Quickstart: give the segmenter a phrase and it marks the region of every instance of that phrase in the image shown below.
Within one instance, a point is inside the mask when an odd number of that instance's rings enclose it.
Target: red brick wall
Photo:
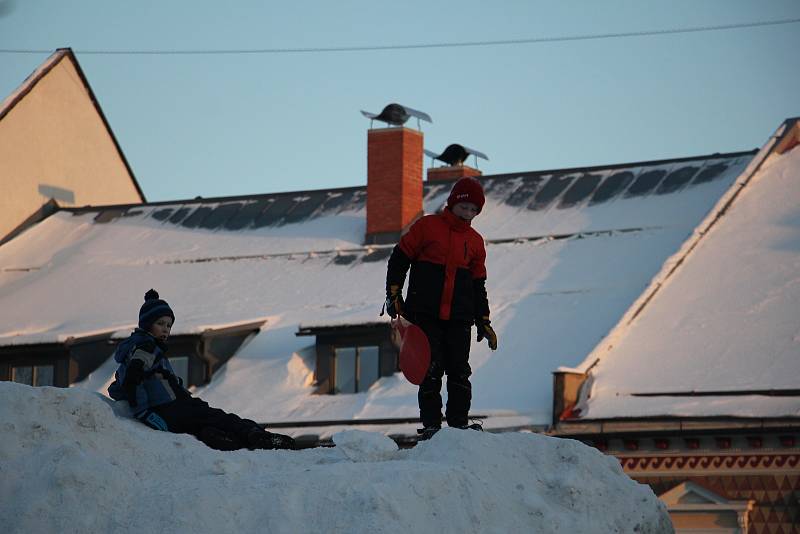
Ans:
[[[460,165],[462,166],[455,166],[432,168],[427,169],[427,181],[431,182],[455,179],[466,177],[480,176],[482,173],[480,170],[472,168],[468,166]]]
[[[422,179],[423,147],[423,134],[419,131],[402,128],[370,129],[368,133],[367,235],[379,233],[399,232],[416,218],[422,211],[423,184]]]

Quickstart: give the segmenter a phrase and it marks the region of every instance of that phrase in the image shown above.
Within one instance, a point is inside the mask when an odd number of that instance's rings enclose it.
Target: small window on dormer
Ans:
[[[334,393],[356,393],[366,391],[379,379],[379,346],[360,346],[358,347],[336,347],[334,351],[334,372],[335,380]]]
[[[54,365],[35,365],[33,366],[13,366],[11,370],[11,381],[34,386],[54,386]]]

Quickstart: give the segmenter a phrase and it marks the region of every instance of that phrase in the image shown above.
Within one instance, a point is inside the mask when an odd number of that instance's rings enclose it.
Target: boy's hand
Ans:
[[[402,293],[402,288],[398,285],[392,285],[387,289],[386,310],[390,317],[394,319],[399,315],[402,315],[404,304]]]
[[[133,359],[129,365],[126,371],[125,379],[122,384],[122,387],[126,394],[127,399],[131,407],[133,408],[137,406],[136,393],[137,386],[141,383],[144,377],[144,362],[139,359]]]
[[[477,330],[477,342],[481,342],[485,337],[491,350],[496,350],[498,345],[498,339],[496,334],[490,324],[490,321],[488,317],[484,317],[480,318],[476,318],[475,322]]]
[[[143,423],[155,430],[162,431],[169,431],[168,426],[165,420],[155,412],[148,410],[140,419]]]

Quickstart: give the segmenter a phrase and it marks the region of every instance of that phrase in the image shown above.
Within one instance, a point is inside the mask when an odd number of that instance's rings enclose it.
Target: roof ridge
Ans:
[[[758,154],[759,148],[750,150],[725,153],[715,153],[704,155],[666,159],[634,162],[602,165],[567,168],[535,171],[528,171],[513,173],[506,173],[490,175],[474,176],[478,179],[495,179],[500,178],[536,175],[567,174],[571,174],[581,172],[588,172],[612,169],[621,169],[663,165],[675,163],[681,163],[714,159],[731,159],[744,156]],[[441,180],[444,182],[449,180]]]
[[[177,205],[218,203],[265,199],[307,194],[332,193],[342,193],[367,190],[365,185],[274,192],[246,194],[229,196],[203,197],[199,196],[192,198],[157,201],[134,204],[114,204],[98,206],[68,207],[62,207],[58,210],[76,213],[93,212],[114,209],[125,209],[137,207],[151,207]],[[526,171],[476,176],[480,180],[497,179],[508,180],[524,176],[539,176],[572,174],[580,172],[590,172],[611,169],[624,169],[717,159],[730,159],[757,154],[758,148],[754,150],[724,153],[715,153],[706,155],[627,163],[545,170]],[[434,186],[454,182],[456,178],[432,182],[424,181],[422,186]]]

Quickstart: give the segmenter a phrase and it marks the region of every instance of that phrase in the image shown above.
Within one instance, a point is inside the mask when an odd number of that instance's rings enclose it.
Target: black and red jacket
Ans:
[[[388,263],[387,276],[387,289],[392,285],[403,287],[406,274],[410,266],[409,286],[405,303],[405,311],[413,313],[421,313],[449,320],[472,322],[475,318],[489,317],[488,301],[485,288],[486,273],[485,262],[486,255],[483,238],[469,223],[457,217],[448,208],[439,213],[425,216],[415,222],[395,247]]]

